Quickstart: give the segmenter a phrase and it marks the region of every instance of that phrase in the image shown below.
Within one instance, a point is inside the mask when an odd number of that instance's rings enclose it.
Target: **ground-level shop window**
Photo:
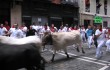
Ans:
[[[103,27],[108,27],[108,22],[107,21],[103,21]]]

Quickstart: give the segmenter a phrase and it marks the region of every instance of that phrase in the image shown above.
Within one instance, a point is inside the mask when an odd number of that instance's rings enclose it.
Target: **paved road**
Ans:
[[[103,56],[100,60],[97,60],[95,57],[95,52],[96,48],[94,47],[93,47],[90,49],[89,50],[86,43],[84,47],[84,48],[86,52],[85,54],[80,53],[82,52],[78,53],[74,47],[68,47],[68,52],[70,56],[70,57],[71,58],[67,59],[65,54],[61,51],[57,52],[57,55],[55,57],[55,61],[52,63],[47,63],[46,66],[46,70],[110,70],[110,53],[108,53],[104,50],[106,50],[106,47],[103,47],[103,53],[104,51]],[[42,54],[43,57],[48,61],[50,61],[52,56],[52,50],[49,49],[51,48],[45,48],[48,50],[45,50]]]
[[[96,48],[94,46],[90,49],[88,49],[87,44],[85,44],[84,49],[86,53],[84,54],[80,53],[82,52],[78,53],[75,48],[71,46],[69,47],[68,48],[68,52],[70,56],[70,57],[71,58],[67,59],[65,54],[61,51],[57,52],[57,55],[55,57],[55,61],[51,63],[47,63],[45,68],[47,69],[45,70],[110,70],[110,53],[108,53],[105,51],[106,49],[106,47],[103,47],[103,52],[104,50],[103,56],[100,60],[97,60],[95,57],[95,52]],[[49,48],[46,47],[46,49],[42,54],[43,57],[48,61],[50,61],[52,56],[52,51],[49,46]],[[22,70],[26,70],[24,69],[19,69]]]

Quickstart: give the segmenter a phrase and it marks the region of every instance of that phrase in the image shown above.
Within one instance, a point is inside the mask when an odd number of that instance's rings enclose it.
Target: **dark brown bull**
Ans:
[[[35,44],[31,43],[33,44],[29,44],[17,45],[12,45],[4,44],[0,43],[0,70],[14,70],[22,68],[27,68],[27,70],[40,70],[38,69],[43,70],[45,70],[45,63],[44,59],[41,55],[38,49]]]

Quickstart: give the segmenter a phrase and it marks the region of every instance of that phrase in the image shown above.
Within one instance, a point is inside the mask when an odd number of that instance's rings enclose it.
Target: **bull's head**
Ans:
[[[51,33],[47,32],[45,32],[44,35],[43,39],[42,37],[42,42],[43,44],[42,45],[44,46],[48,44],[52,45],[52,37]]]

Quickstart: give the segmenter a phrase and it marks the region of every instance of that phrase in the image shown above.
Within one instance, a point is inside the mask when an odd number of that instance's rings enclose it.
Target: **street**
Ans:
[[[67,59],[65,54],[61,51],[57,52],[56,56],[55,57],[55,61],[50,63],[47,63],[46,66],[46,70],[110,70],[110,53],[108,53],[104,50],[106,50],[106,47],[103,47],[103,53],[104,51],[103,56],[100,60],[97,60],[95,57],[95,47],[93,46],[89,49],[87,46],[87,44],[85,44],[84,49],[86,53],[84,54],[83,55],[80,51],[79,54],[73,46],[69,46],[68,48],[68,52],[70,56],[70,57],[71,58]],[[42,54],[43,57],[48,61],[50,61],[52,56],[52,51],[51,49],[46,47],[47,51],[46,49]]]
[[[55,57],[55,58],[54,62],[50,62],[50,61],[52,57],[52,52],[51,48],[50,50],[51,46],[50,47],[46,46],[46,48],[42,53],[42,55],[48,63],[46,63],[45,69],[48,70],[110,70],[110,53],[109,53],[105,51],[106,49],[106,47],[102,47],[104,48],[102,49],[104,53],[103,52],[103,57],[99,60],[98,61],[95,57],[95,50],[96,50],[94,46],[93,46],[89,49],[87,46],[87,44],[85,44],[84,49],[86,53],[85,54],[81,54],[83,53],[81,52],[78,53],[74,47],[75,46],[69,46],[68,49],[68,53],[70,56],[69,60],[68,58],[67,60],[66,56],[63,51],[58,51]],[[21,70],[26,70],[24,69],[18,69]]]

